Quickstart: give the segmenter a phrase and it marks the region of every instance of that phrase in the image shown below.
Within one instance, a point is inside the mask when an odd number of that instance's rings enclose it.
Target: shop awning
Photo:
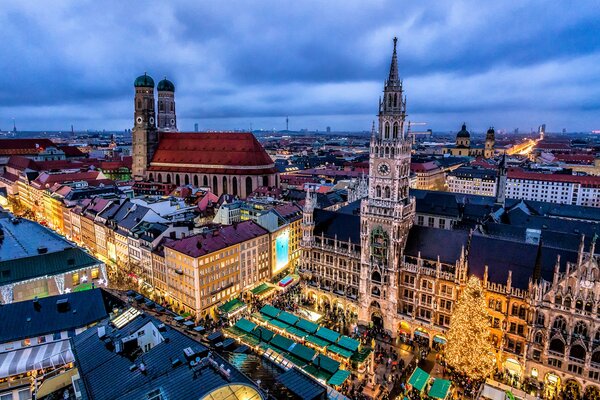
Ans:
[[[250,321],[244,318],[238,320],[235,324],[236,327],[247,333],[250,333],[255,329],[257,325]]]
[[[280,335],[275,335],[272,339],[270,343],[271,345],[275,346],[275,347],[285,351],[289,351],[290,347],[294,344],[294,341]]]
[[[273,287],[267,283],[263,283],[258,286],[250,290],[252,294],[257,296],[261,296],[269,292],[270,291],[274,290],[274,287]]]
[[[448,394],[451,384],[450,380],[440,379],[435,379],[428,393],[429,396],[434,398],[441,399],[445,399]]]
[[[232,299],[221,305],[218,308],[219,311],[224,314],[230,314],[234,313],[239,310],[246,308],[246,304],[244,302],[237,298],[233,299]]]
[[[340,362],[334,360],[320,353],[312,362],[313,365],[328,372],[328,373],[333,374],[339,369]]]
[[[447,342],[445,338],[441,336],[437,335],[433,337],[433,341],[442,344],[446,344]]]
[[[261,326],[258,326],[252,333],[254,336],[258,338],[264,342],[268,342],[272,339],[275,334],[274,332],[268,329]]]
[[[354,353],[346,349],[340,347],[334,344],[327,347],[327,350],[333,353],[343,357],[346,358],[350,358],[353,354]]]
[[[311,334],[313,334],[318,330],[319,326],[319,325],[303,318],[301,318],[297,321],[296,326],[299,328]]]
[[[289,325],[294,325],[299,319],[300,318],[288,312],[284,311],[282,311],[277,317],[277,319],[286,323]]]
[[[337,343],[338,346],[342,347],[351,351],[354,352],[359,348],[360,342],[347,336],[341,336]]]
[[[260,313],[261,313],[271,318],[275,318],[279,315],[281,311],[278,309],[272,306],[267,304],[261,308]]]
[[[316,332],[316,336],[328,341],[331,343],[335,343],[341,335],[339,333],[332,330],[324,327],[320,327]]]
[[[328,385],[335,386],[339,386],[343,384],[348,378],[351,374],[350,371],[344,370],[338,370],[327,382]]]
[[[312,360],[316,354],[315,350],[314,350],[303,345],[298,343],[297,342],[293,348],[292,348],[290,352],[297,357],[303,360],[308,362]]]
[[[429,336],[426,332],[416,329],[418,330],[415,330],[414,334],[418,336],[420,336],[424,338],[429,338]]]
[[[74,361],[73,355],[70,348],[69,340],[63,340],[50,343],[44,345],[32,346],[19,349],[18,350],[0,353],[0,379],[34,370],[59,367]]]
[[[315,336],[311,335],[306,338],[307,341],[317,346],[322,348],[327,346],[330,343],[326,341]]]
[[[302,339],[309,335],[308,333],[301,330],[293,326],[290,326],[285,329],[286,331],[287,332],[297,337]]]
[[[290,327],[289,326],[289,325],[283,322],[276,319],[272,319],[267,323],[278,328],[285,330]]]
[[[409,379],[408,383],[413,386],[413,388],[417,389],[418,391],[422,391],[424,388],[429,378],[429,374],[423,370],[418,367],[414,370],[414,371]]]

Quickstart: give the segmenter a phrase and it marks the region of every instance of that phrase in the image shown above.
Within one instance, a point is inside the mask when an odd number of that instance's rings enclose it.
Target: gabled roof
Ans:
[[[324,236],[332,239],[336,237],[341,241],[346,241],[350,240],[353,244],[360,245],[360,216],[332,211],[317,209],[315,209],[313,217],[315,222],[314,235],[317,236]]]
[[[0,154],[16,155],[17,154],[36,154],[46,148],[51,147],[56,147],[52,141],[48,139],[43,139],[39,138],[35,139],[27,139],[21,138],[19,139],[0,139]]]
[[[166,170],[166,168],[185,168],[185,172],[208,172],[216,170],[232,170],[249,171],[264,170],[263,173],[275,172],[273,161],[251,132],[206,132],[196,133],[166,132],[161,134],[161,138],[152,160],[150,170]]]
[[[108,317],[114,306],[121,306],[123,302],[101,289],[93,289],[60,295],[40,298],[36,301],[32,300],[23,301],[2,305],[0,309],[0,343],[11,342],[84,327]],[[68,308],[59,310],[57,306],[57,300],[68,300]]]
[[[406,256],[416,257],[420,254],[423,259],[434,261],[439,257],[442,263],[454,265],[461,255],[462,249],[467,249],[469,238],[469,232],[461,230],[450,230],[413,225],[410,229],[404,252]]]
[[[268,231],[250,219],[235,225],[224,226],[214,231],[191,236],[182,239],[171,241],[164,246],[166,247],[195,258],[229,247],[263,235],[268,234]]]
[[[211,356],[217,366],[223,365],[230,375],[228,379],[208,362],[197,371],[189,365],[183,350],[189,348],[202,358],[208,354],[209,350],[201,344],[167,325],[164,329],[158,329],[162,322],[146,314],[141,314],[118,330],[107,320],[98,325],[106,328],[106,337],[100,339],[97,327],[91,328],[72,338],[72,348],[81,377],[83,400],[147,400],[150,392],[159,389],[165,399],[176,400],[200,399],[217,388],[230,384],[241,383],[255,388],[255,384],[241,373],[225,359],[213,352]],[[145,352],[131,353],[115,351],[115,342],[148,326],[152,324],[151,330],[157,332],[164,340]],[[113,342],[112,346],[107,345],[106,340]],[[139,366],[143,363],[145,367],[143,371]],[[138,367],[133,369],[129,368],[134,364]],[[152,334],[147,329],[145,334]]]

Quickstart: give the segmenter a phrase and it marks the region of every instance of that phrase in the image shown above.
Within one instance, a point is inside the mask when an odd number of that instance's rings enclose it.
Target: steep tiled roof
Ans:
[[[360,216],[319,209],[314,209],[314,219],[315,223],[314,234],[316,236],[323,236],[332,239],[336,237],[338,240],[346,242],[350,240],[353,244],[360,245]]]
[[[235,225],[225,226],[212,232],[196,235],[166,243],[165,247],[169,248],[192,257],[196,258],[257,237],[268,233],[268,231],[253,221],[245,221]]]
[[[35,154],[45,148],[50,147],[55,147],[55,144],[51,140],[47,139],[0,139],[0,154],[16,155],[17,154]]]
[[[264,173],[274,172],[274,166],[273,161],[256,139],[252,133],[217,132],[213,133],[182,133],[170,132],[161,134],[160,141],[152,160],[150,170],[159,171],[168,170],[186,172],[208,172],[218,170],[232,170],[241,174]]]
[[[439,257],[441,262],[453,265],[460,257],[463,248],[467,249],[468,245],[469,235],[468,231],[440,229],[414,225],[410,230],[405,249],[404,254],[408,256],[416,257],[420,254],[422,258],[434,261]]]

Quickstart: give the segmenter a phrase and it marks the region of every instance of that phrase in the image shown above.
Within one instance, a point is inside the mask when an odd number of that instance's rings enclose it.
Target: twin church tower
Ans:
[[[138,77],[134,82],[135,92],[134,103],[134,127],[132,131],[133,161],[133,176],[138,180],[143,179],[147,167],[152,159],[159,140],[159,132],[177,132],[177,123],[175,107],[175,87],[173,83],[165,78],[159,82],[156,87],[158,96],[157,113],[155,100],[154,81],[149,75],[145,74]]]

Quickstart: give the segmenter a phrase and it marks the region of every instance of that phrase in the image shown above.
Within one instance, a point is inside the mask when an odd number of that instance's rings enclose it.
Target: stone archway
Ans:
[[[593,385],[589,385],[585,388],[584,393],[584,399],[589,400],[600,400],[600,388],[597,386]]]
[[[384,329],[384,318],[382,312],[381,307],[377,301],[372,301],[369,308],[370,320],[371,323],[374,328]]]
[[[576,380],[572,379],[568,379],[565,383],[562,389],[562,394],[563,394],[562,398],[566,400],[577,400],[581,398],[581,385]]]

